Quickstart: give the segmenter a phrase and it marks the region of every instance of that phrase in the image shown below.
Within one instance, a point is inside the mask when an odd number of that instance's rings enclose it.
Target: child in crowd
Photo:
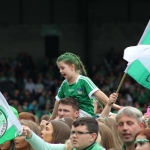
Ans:
[[[93,100],[91,100],[95,97],[96,97],[98,101],[104,103],[105,105],[108,103],[109,99],[91,80],[91,79],[87,77],[87,74],[83,64],[78,56],[72,53],[68,52],[66,52],[58,57],[57,60],[57,65],[59,69],[61,74],[65,79],[62,83],[55,98],[57,98],[56,99],[53,112],[51,118],[52,119],[54,119],[57,115],[59,102],[58,101],[63,98],[68,97],[72,97],[76,99],[79,103],[80,109],[80,117],[85,116],[94,116]],[[113,108],[119,110],[121,107],[115,104],[113,104]]]

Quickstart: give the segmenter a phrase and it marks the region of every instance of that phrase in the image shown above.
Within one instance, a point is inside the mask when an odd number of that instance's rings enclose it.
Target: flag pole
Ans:
[[[126,76],[126,74],[125,72],[122,78],[118,87],[116,91],[116,93],[119,93],[119,91],[124,80]]]

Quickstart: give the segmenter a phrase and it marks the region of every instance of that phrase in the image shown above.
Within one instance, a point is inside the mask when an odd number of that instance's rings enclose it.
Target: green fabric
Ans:
[[[67,80],[64,80],[58,91],[58,93],[56,97],[56,100],[59,100],[66,97],[72,97],[78,100],[80,109],[86,112],[92,116],[94,116],[94,110],[92,96],[95,91],[99,90],[97,86],[87,77],[80,75],[79,76],[77,80],[74,84],[70,85],[68,84]]]
[[[82,150],[103,150],[105,149],[96,142],[95,143],[88,147]],[[77,150],[75,147],[73,150]]]
[[[19,116],[18,112],[14,107],[10,106],[11,109],[17,118],[19,118]]]
[[[128,74],[138,82],[138,83],[147,88],[150,89],[150,73],[141,62],[142,61],[139,61],[138,59],[136,60],[130,64],[129,69],[128,67],[127,74]],[[139,69],[136,69],[137,68]]]
[[[149,46],[150,42],[150,30],[149,30],[142,40],[141,43],[142,44],[146,44],[144,45],[148,44]]]

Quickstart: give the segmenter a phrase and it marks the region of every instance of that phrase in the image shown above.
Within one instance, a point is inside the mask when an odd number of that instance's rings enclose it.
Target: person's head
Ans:
[[[64,78],[68,79],[71,75],[74,75],[71,73],[74,73],[74,71],[78,73],[79,74],[83,74],[81,75],[87,76],[87,74],[83,64],[78,56],[72,53],[68,52],[67,52],[63,54],[58,57],[56,62],[57,62],[58,67],[60,70],[60,72]]]
[[[77,100],[71,97],[67,97],[69,98],[64,98],[59,101],[58,112],[58,116],[60,119],[66,117],[72,118],[74,121],[77,117],[78,119],[79,113],[79,104]]]
[[[22,112],[20,113],[19,114],[19,120],[23,120],[22,119],[26,120],[30,120],[34,122],[36,122],[36,118],[35,117],[32,113],[26,112]]]
[[[144,128],[144,125],[142,121],[142,117],[143,115],[141,111],[136,108],[129,106],[125,107],[123,107],[123,108],[119,110],[116,116],[117,128],[119,132],[119,133],[121,136],[125,145],[127,146],[128,145],[132,145],[132,147],[134,143],[134,139],[136,134],[140,129]]]
[[[29,143],[25,140],[24,136],[19,136],[14,139],[15,147],[17,150],[25,150],[23,149],[29,150],[33,150],[33,149]],[[35,122],[28,120],[19,120],[22,126],[23,125],[28,126],[36,135],[40,136],[40,130],[38,126]]]
[[[67,124],[70,128],[71,129],[72,128],[73,120],[74,119],[67,117],[63,117],[65,118],[61,118],[60,121],[62,121]]]
[[[44,114],[46,115],[42,115],[40,119],[40,122],[43,120],[49,121],[50,117],[50,115]]]
[[[70,130],[69,126],[65,123],[61,121],[57,120],[54,120],[50,121],[48,124],[47,122],[46,128],[44,128],[41,132],[41,136],[44,141],[50,143],[54,143],[56,144],[59,143],[57,144],[61,143],[65,143],[66,140],[69,139],[70,135]]]
[[[11,140],[9,141],[8,141],[0,145],[0,150],[15,150],[14,142],[15,141]]]
[[[101,145],[107,149],[114,148],[117,146],[114,139],[113,134],[111,130],[108,126],[101,122],[99,122],[99,132],[101,136],[101,140],[100,145]]]
[[[94,118],[90,117],[83,117],[76,119],[73,123],[71,131],[71,135],[70,138],[72,146],[78,150],[79,149],[84,149],[89,146],[96,141],[98,134],[99,126],[98,128],[98,123]]]
[[[135,143],[134,141],[135,147],[135,149],[138,150],[150,150],[150,129],[142,129],[144,130],[141,130],[136,134],[135,139]]]

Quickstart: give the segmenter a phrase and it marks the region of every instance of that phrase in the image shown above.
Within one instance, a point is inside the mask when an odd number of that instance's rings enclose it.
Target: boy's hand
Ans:
[[[115,103],[118,97],[118,94],[117,93],[113,93],[109,96],[109,100],[108,105],[111,106]]]

